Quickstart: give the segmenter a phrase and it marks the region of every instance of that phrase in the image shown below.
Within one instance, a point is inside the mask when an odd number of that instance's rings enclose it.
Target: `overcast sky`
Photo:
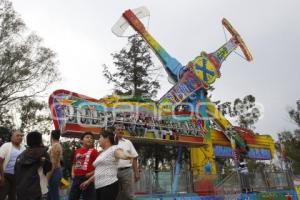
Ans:
[[[190,1],[132,0],[113,1],[103,0],[12,0],[15,10],[19,13],[29,29],[33,30],[44,39],[44,44],[58,53],[59,67],[62,77],[62,81],[54,85],[52,89],[65,89],[96,98],[100,98],[111,93],[111,87],[107,84],[102,75],[102,64],[110,64],[112,60],[110,54],[120,50],[127,42],[127,38],[119,38],[112,34],[111,28],[126,9],[147,6],[151,14],[149,21],[148,30],[172,56],[177,58],[184,65],[189,61],[195,58],[201,51],[212,52],[225,42],[221,19],[225,16],[242,36],[253,55],[254,61],[249,63],[235,54],[231,55],[224,63],[221,70],[222,76],[214,85],[216,89],[213,94],[213,100],[232,101],[237,97],[241,98],[249,94],[255,95],[256,100],[263,109],[263,116],[256,125],[256,131],[265,134],[270,134],[274,136],[279,132],[285,130],[292,130],[296,127],[288,118],[287,109],[295,106],[295,102],[300,99],[300,68],[299,64],[300,36],[300,0],[209,0],[205,1],[197,0]],[[163,87],[159,94],[161,95],[171,87],[164,76],[161,81]]]

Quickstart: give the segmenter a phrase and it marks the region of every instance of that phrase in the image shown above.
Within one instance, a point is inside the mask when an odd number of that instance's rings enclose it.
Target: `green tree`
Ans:
[[[258,120],[261,114],[260,111],[257,106],[255,101],[255,97],[252,95],[248,95],[241,99],[239,98],[235,99],[233,103],[229,102],[221,103],[223,104],[218,105],[218,109],[221,110],[221,111],[223,115],[227,115],[235,119],[238,125],[241,127],[249,129],[255,129],[254,125]]]
[[[6,110],[10,110],[11,105],[16,103],[19,100],[23,100],[30,97],[35,97],[45,91],[49,85],[58,80],[59,74],[58,75],[56,55],[51,49],[42,46],[42,39],[35,34],[29,32],[22,20],[14,10],[12,6],[12,3],[6,0],[0,0],[0,114],[0,118],[5,114]]]
[[[0,108],[1,111],[0,112],[1,113],[3,114],[0,114],[0,126],[2,126],[8,128],[10,130],[14,129],[15,128],[15,124],[13,122],[13,118],[10,112],[11,111],[6,108],[4,106],[1,110]]]
[[[173,146],[160,144],[156,144],[134,143],[134,145],[139,154],[139,164],[145,167],[151,168],[155,173],[154,186],[153,190],[156,192],[162,192],[161,185],[159,185],[159,171],[164,170],[175,170],[175,161],[177,160],[178,154],[178,146]],[[186,170],[188,170],[186,165],[189,165],[190,161],[190,152],[188,148],[184,147],[183,146],[182,151],[181,169]]]
[[[284,161],[285,161],[285,164],[290,164],[292,168],[294,174],[300,174],[300,153],[299,155],[300,149],[300,141],[298,137],[294,134],[288,131],[284,131],[278,134],[278,140],[276,143],[276,148],[280,153],[279,158]]]
[[[62,144],[63,152],[63,176],[66,178],[70,178],[71,176],[71,171],[73,160],[73,155],[76,149],[80,147],[80,144],[77,139],[66,139],[66,141],[64,141],[60,144]]]
[[[296,174],[300,174],[300,153],[299,155],[300,149],[300,101],[299,99],[296,103],[296,108],[292,108],[288,110],[289,115],[291,119],[291,120],[299,127],[292,132],[290,131],[284,131],[278,134],[278,140],[276,143],[276,148],[280,153],[280,157],[287,162],[290,163],[294,173]]]
[[[49,133],[52,127],[52,122],[49,109],[47,104],[44,102],[40,102],[34,99],[30,98],[26,99],[20,103],[20,107],[18,110],[20,114],[20,118],[21,122],[20,130],[23,131],[27,132],[33,130],[37,130],[41,132],[42,133]]]
[[[288,112],[290,117],[295,124],[300,128],[300,101],[299,99],[296,103],[296,109],[291,108]]]
[[[114,92],[119,95],[130,95],[134,97],[139,96],[150,98],[155,97],[157,93],[157,89],[160,88],[159,83],[156,78],[154,80],[152,76],[158,75],[157,71],[158,69],[154,67],[149,48],[145,41],[138,35],[134,35],[129,37],[127,46],[118,52],[112,54],[113,62],[115,66],[117,71],[115,73],[111,73],[111,69],[107,65],[103,65],[104,67],[103,73],[105,78],[110,82],[114,83]]]
[[[0,146],[4,143],[10,141],[11,132],[8,128],[4,127],[0,127]]]

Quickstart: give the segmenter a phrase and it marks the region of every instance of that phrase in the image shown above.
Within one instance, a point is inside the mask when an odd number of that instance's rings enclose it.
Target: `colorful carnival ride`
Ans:
[[[69,137],[79,137],[82,132],[89,131],[97,135],[101,134],[101,130],[119,123],[124,124],[127,137],[136,143],[148,143],[178,146],[178,159],[176,163],[175,175],[173,180],[171,193],[175,194],[178,189],[179,176],[175,176],[180,173],[180,162],[182,145],[190,148],[190,170],[194,178],[193,183],[193,192],[203,195],[207,195],[201,189],[205,183],[200,177],[208,171],[204,169],[209,165],[211,174],[217,174],[216,158],[232,158],[237,162],[239,156],[257,160],[271,160],[274,155],[274,142],[270,135],[258,135],[249,130],[234,126],[227,120],[211,101],[207,95],[207,90],[221,75],[220,69],[227,56],[239,47],[248,61],[252,61],[252,57],[247,47],[239,34],[226,19],[221,20],[224,26],[232,36],[227,42],[214,52],[210,53],[203,52],[185,65],[170,56],[167,52],[150,34],[146,29],[140,19],[149,15],[149,11],[144,7],[125,11],[121,17],[113,27],[111,32],[120,37],[131,26],[150,46],[162,63],[173,86],[158,102],[138,97],[125,97],[113,95],[98,99],[91,98],[77,93],[64,90],[58,90],[53,92],[49,99],[49,103],[55,128],[60,129],[63,135]],[[216,124],[217,128],[212,128],[212,123]]]

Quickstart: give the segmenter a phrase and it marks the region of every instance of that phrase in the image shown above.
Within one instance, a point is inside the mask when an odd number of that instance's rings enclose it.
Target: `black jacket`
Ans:
[[[16,187],[18,200],[26,200],[37,199],[41,197],[42,195],[40,184],[40,178],[37,170],[41,167],[43,168],[43,173],[45,174],[51,170],[52,166],[50,160],[49,154],[47,152],[47,148],[43,147],[36,147],[34,148],[28,148],[23,152],[19,155],[16,161],[15,167]]]

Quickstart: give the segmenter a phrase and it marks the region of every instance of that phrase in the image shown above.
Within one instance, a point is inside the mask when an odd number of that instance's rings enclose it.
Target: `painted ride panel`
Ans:
[[[169,121],[169,123],[165,120],[163,116],[158,116],[157,107],[153,102],[140,102],[120,101],[114,97],[114,100],[109,99],[113,97],[104,98],[99,100],[83,95],[65,90],[58,90],[53,92],[49,99],[49,103],[55,128],[61,130],[63,136],[70,137],[79,137],[84,132],[89,131],[98,136],[103,128],[111,126],[115,123],[124,123],[127,128],[126,133],[126,137],[135,142],[144,143],[156,143],[170,145],[186,145],[192,147],[207,145],[204,141],[204,132],[199,131],[197,126],[190,122],[190,118],[188,113],[181,112],[177,117],[183,117],[188,120]],[[255,135],[249,130],[233,127],[240,130],[240,135],[247,143],[250,148],[251,158],[256,159],[264,158],[258,155],[263,154],[264,150],[269,151],[268,156],[263,159],[270,159],[274,156],[274,142],[270,135]],[[231,144],[223,132],[215,129],[210,129],[212,140],[214,156],[227,157],[232,157]],[[144,132],[140,135],[134,134],[130,130],[138,132],[139,125]],[[142,116],[145,118],[137,118],[133,116]]]

